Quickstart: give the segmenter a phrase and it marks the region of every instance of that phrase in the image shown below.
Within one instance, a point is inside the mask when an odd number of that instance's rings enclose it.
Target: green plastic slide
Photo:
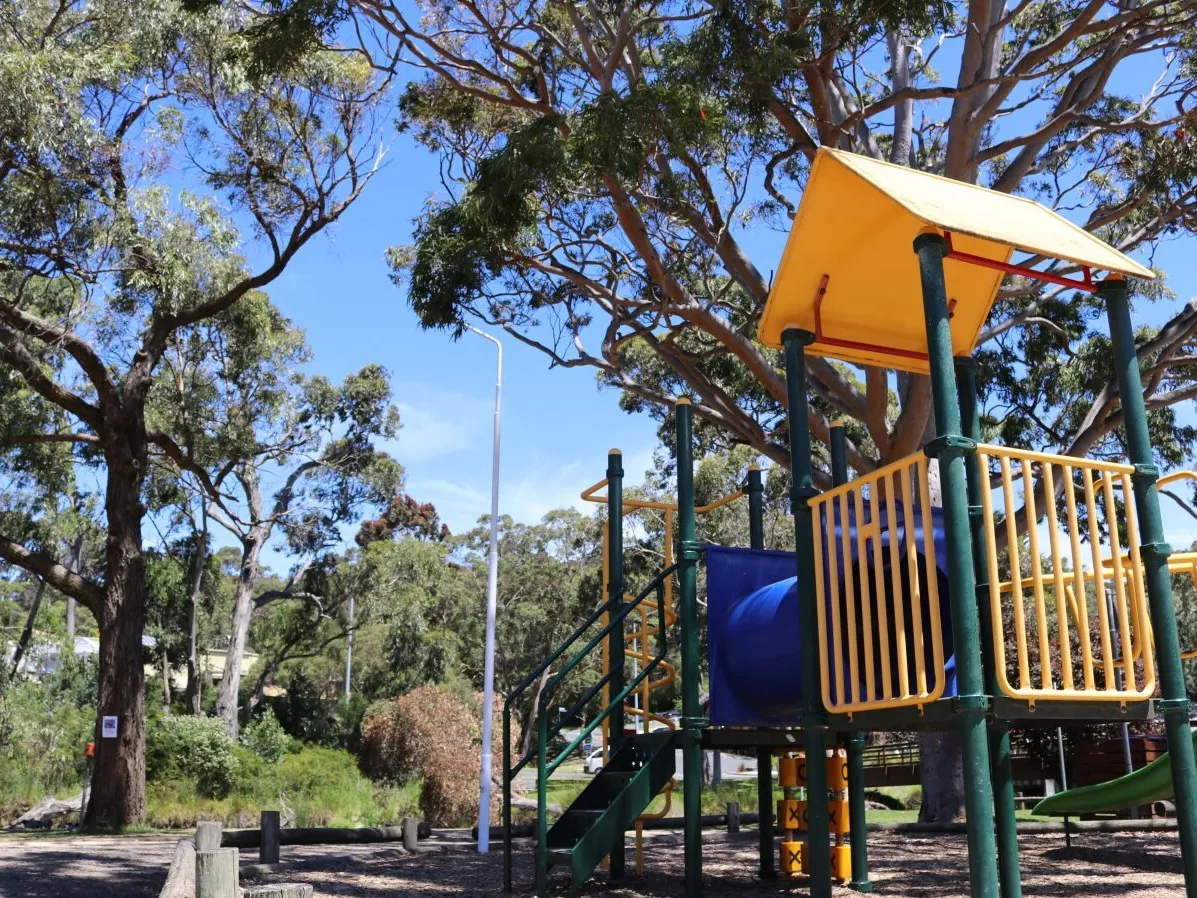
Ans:
[[[1174,796],[1174,790],[1169,755],[1165,754],[1142,768],[1124,776],[1106,782],[1059,792],[1040,801],[1032,810],[1035,815],[1076,815],[1114,811],[1129,807],[1145,805]],[[1191,736],[1197,750],[1197,730],[1191,730]]]

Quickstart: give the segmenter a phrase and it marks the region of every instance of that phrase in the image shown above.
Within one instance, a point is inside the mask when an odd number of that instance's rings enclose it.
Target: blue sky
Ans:
[[[455,343],[446,332],[421,331],[402,290],[390,282],[383,255],[388,246],[409,241],[412,221],[430,196],[441,192],[435,160],[406,137],[396,135],[388,153],[388,162],[361,198],[332,230],[309,245],[269,291],[281,310],[306,330],[313,350],[312,370],[336,380],[367,363],[379,362],[391,370],[404,427],[392,451],[407,469],[407,490],[420,500],[433,502],[454,533],[464,531],[488,510],[495,353],[492,344],[470,333]],[[631,416],[619,410],[615,391],[597,389],[593,373],[585,369],[549,369],[547,358],[511,339],[505,339],[501,511],[521,521],[534,522],[550,509],[579,503],[578,492],[603,476],[606,452],[614,446],[623,450],[628,479],[637,483],[650,465],[656,441],[654,423],[647,416]],[[1192,261],[1192,239],[1163,244],[1153,260],[1166,269],[1180,301],[1197,295],[1197,268]],[[744,240],[761,270],[775,269],[782,247],[782,236],[767,230]],[[1165,519],[1174,543],[1197,540],[1197,524],[1165,500]],[[1175,302],[1153,308],[1142,319],[1156,324],[1177,308]]]

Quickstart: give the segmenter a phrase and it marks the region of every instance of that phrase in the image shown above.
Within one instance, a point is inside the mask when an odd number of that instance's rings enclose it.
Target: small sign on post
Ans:
[[[102,721],[101,736],[105,739],[113,739],[118,737],[118,716],[103,716]]]

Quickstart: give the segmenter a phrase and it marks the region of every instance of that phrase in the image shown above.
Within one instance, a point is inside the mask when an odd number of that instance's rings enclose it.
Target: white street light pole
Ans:
[[[490,809],[492,764],[492,728],[494,697],[494,669],[498,558],[500,439],[502,376],[502,345],[497,338],[466,324],[468,330],[494,343],[497,349],[497,359],[494,416],[489,553],[484,670],[484,685],[478,841],[478,853],[487,853],[489,849]]]

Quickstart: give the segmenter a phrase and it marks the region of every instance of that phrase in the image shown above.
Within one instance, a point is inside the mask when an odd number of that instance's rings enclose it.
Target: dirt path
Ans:
[[[96,838],[0,838],[0,898],[153,898],[162,884],[175,840],[167,837]],[[394,844],[364,846],[283,847],[288,869],[273,879],[311,882],[321,898],[389,898],[402,895],[437,896],[502,895],[501,853],[480,856],[463,844],[410,856]],[[1065,848],[1063,836],[1026,836],[1021,843],[1024,893],[1037,898],[1175,898],[1185,894],[1176,833],[1109,834],[1087,833],[1073,838],[1073,848]],[[968,898],[967,850],[964,836],[905,836],[885,832],[870,839],[870,858],[876,892],[889,898]],[[756,833],[750,830],[735,838],[712,833],[703,845],[706,896],[807,894],[802,881],[761,881],[755,878]],[[674,898],[683,894],[680,838],[674,834],[658,834],[647,847],[644,878],[632,876],[613,889],[602,874],[587,884],[584,894],[650,898]],[[529,895],[533,868],[528,850],[516,852],[516,894]],[[564,894],[568,888],[562,872],[554,878],[554,893]],[[858,893],[839,888],[835,894],[847,898]],[[249,862],[255,852],[243,852]]]
[[[178,837],[150,836],[96,837],[57,836],[0,836],[0,898],[157,898]]]

